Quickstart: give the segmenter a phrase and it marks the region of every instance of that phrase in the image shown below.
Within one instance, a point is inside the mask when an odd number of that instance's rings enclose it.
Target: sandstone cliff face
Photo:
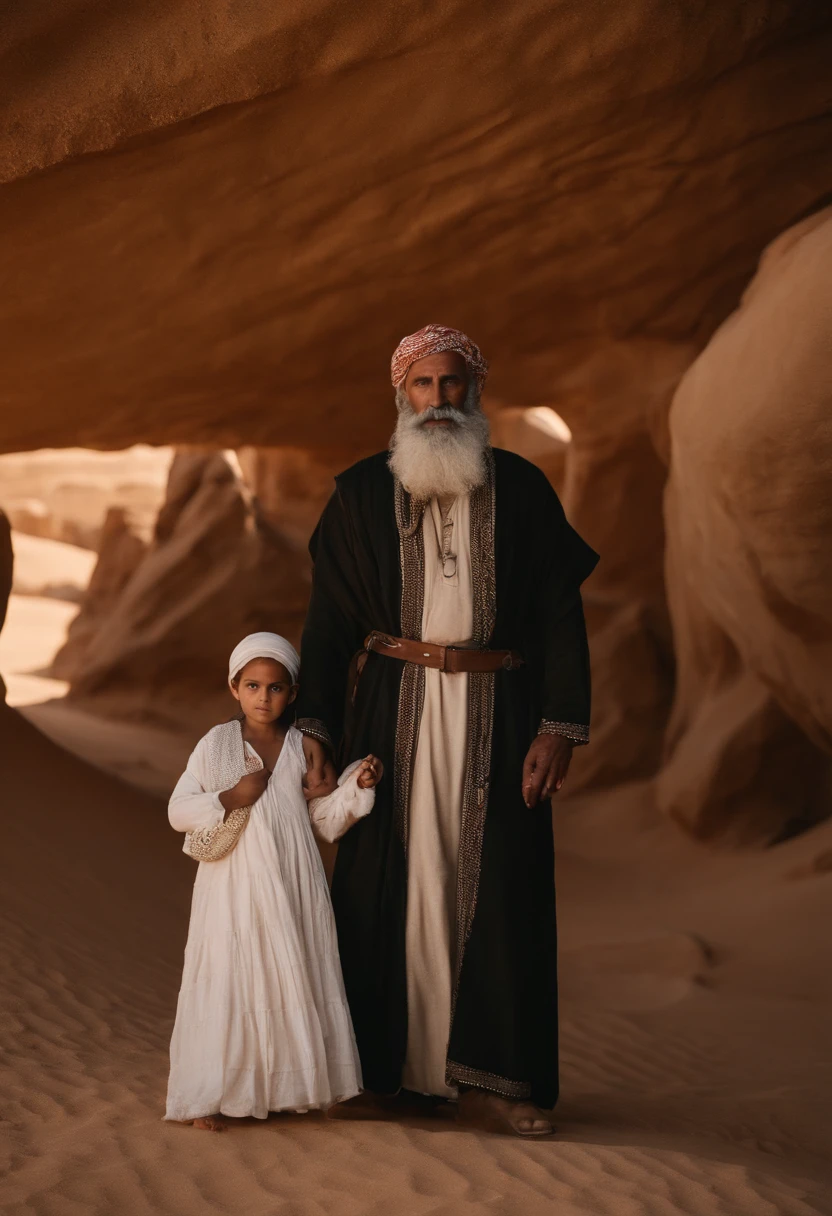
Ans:
[[[739,309],[722,327],[682,381],[670,411],[671,472],[667,495],[668,583],[678,669],[677,691],[668,737],[669,758],[658,785],[662,807],[703,835],[721,831],[733,820],[738,833],[772,834],[793,817],[797,825],[829,812],[825,754],[832,752],[832,354],[829,337],[832,332],[832,212],[831,208],[787,232],[768,249]]]
[[[663,734],[673,691],[673,658],[663,570],[665,544],[662,499],[667,473],[666,411],[675,386],[695,352],[690,343],[619,342],[583,365],[572,386],[585,395],[585,407],[571,417],[572,439],[567,455],[562,499],[571,522],[601,555],[601,562],[583,590],[592,650],[593,688],[592,747],[580,751],[575,758],[571,787],[614,783],[653,774],[661,762]]]
[[[197,451],[177,453],[172,467],[167,497],[157,523],[155,539],[118,594],[106,590],[119,580],[126,564],[122,544],[133,545],[124,532],[102,556],[96,577],[107,611],[88,613],[89,631],[61,660],[71,666],[73,678],[70,696],[99,710],[126,716],[178,721],[197,731],[231,715],[233,705],[226,691],[227,656],[245,633],[267,628],[298,640],[308,595],[307,562],[259,516],[250,494],[224,455]]]

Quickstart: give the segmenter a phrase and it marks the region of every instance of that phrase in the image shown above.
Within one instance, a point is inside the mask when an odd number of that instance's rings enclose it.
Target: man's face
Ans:
[[[462,411],[469,384],[469,373],[465,359],[457,352],[443,352],[419,359],[411,365],[404,382],[405,393],[414,412],[419,415],[443,406]],[[426,418],[422,425],[432,428],[445,428],[454,426],[453,420],[445,418],[434,419]]]

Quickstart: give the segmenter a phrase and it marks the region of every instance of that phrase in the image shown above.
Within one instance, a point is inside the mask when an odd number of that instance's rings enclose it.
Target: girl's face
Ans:
[[[280,718],[287,708],[296,698],[298,686],[292,684],[291,678],[284,666],[274,660],[262,658],[250,661],[242,670],[232,691],[234,697],[238,700],[247,719],[260,724],[268,724]]]

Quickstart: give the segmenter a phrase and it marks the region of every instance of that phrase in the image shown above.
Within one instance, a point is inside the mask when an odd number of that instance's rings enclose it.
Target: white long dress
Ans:
[[[361,1092],[360,1066],[341,973],[333,915],[322,862],[310,827],[310,812],[301,790],[305,764],[302,734],[290,727],[266,790],[253,807],[247,825],[232,853],[218,862],[200,862],[196,876],[182,982],[171,1046],[171,1065],[165,1118],[182,1122],[213,1113],[264,1118],[272,1111],[323,1108]],[[178,831],[194,831],[220,823],[224,815],[218,792],[204,789],[209,734],[197,746],[170,800],[169,819]],[[334,794],[313,804],[321,835],[332,840],[373,806],[374,792],[358,790],[353,765]]]

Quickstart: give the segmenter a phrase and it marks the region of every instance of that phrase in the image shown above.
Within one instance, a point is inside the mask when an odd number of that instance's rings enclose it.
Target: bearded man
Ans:
[[[363,460],[341,475],[310,544],[315,575],[302,646],[302,679],[297,723],[301,730],[331,747],[343,765],[373,751],[392,776],[378,787],[374,812],[347,835],[339,847],[332,888],[344,976],[367,1089],[387,1094],[405,1090],[459,1100],[460,1117],[526,1136],[554,1130],[540,1108],[553,1108],[557,1097],[556,930],[551,796],[564,782],[574,745],[587,743],[590,703],[588,651],[579,587],[598,559],[567,523],[555,492],[539,469],[512,453],[491,448],[480,396],[488,368],[478,348],[461,332],[433,324],[401,341],[391,363],[399,419],[388,451]]]

